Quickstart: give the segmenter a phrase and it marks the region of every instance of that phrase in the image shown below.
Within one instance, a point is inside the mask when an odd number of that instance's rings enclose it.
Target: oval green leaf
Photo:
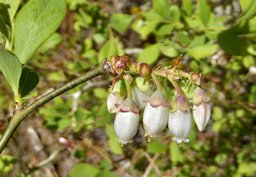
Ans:
[[[110,19],[109,25],[115,30],[121,33],[126,31],[129,26],[130,23],[132,19],[132,17],[126,14],[122,14],[120,13],[118,14],[113,14]]]
[[[151,45],[146,48],[139,54],[138,59],[139,62],[143,62],[148,64],[152,64],[157,61],[160,51],[160,45],[158,44],[154,44],[152,45]]]
[[[20,62],[17,57],[8,51],[6,50],[0,49],[0,70],[3,74],[7,81],[11,87],[13,91],[15,96],[18,96],[19,82],[22,71],[22,66]]]
[[[21,10],[18,14],[15,22],[14,33],[14,51],[15,53],[23,64],[27,63],[28,61],[33,55],[38,48],[57,30],[61,23],[64,18],[66,11],[66,5],[65,0],[30,0]]]
[[[197,9],[201,20],[204,25],[206,26],[208,23],[211,15],[211,11],[210,7],[207,2],[206,0],[199,0],[198,2],[198,6],[197,8],[199,9]]]
[[[190,49],[187,50],[188,54],[192,57],[196,59],[200,59],[213,55],[218,49],[218,45],[214,44],[209,44],[201,46],[200,46]]]

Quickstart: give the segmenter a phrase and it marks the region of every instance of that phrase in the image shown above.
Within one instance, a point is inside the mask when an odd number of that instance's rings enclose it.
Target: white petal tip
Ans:
[[[120,143],[122,146],[132,142],[132,140],[128,141],[124,140],[126,141],[124,141],[118,138],[116,138],[116,141]]]
[[[184,139],[182,138],[177,138],[175,137],[171,139],[179,144],[183,143],[181,142],[188,143],[189,143],[190,140],[188,138]]]
[[[201,127],[197,126],[199,132],[201,132],[205,130],[205,127]]]
[[[146,132],[144,135],[144,137],[150,137],[154,138],[155,137],[161,137],[161,134],[155,135],[156,134],[151,134]]]

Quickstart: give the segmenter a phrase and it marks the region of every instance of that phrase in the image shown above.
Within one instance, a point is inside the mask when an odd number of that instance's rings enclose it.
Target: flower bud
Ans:
[[[209,103],[201,103],[201,104],[197,106],[195,104],[193,107],[193,114],[194,120],[196,124],[199,131],[203,131],[204,130],[206,126],[209,121],[211,112],[211,108]]]
[[[179,110],[174,111],[176,112],[170,112],[169,114],[168,127],[170,131],[174,136],[175,137],[171,139],[179,144],[183,142],[189,143],[189,139],[187,137],[190,131],[191,127],[191,115],[190,110],[184,112]]]
[[[194,95],[192,100],[193,104],[198,105],[199,105],[204,102],[208,102],[210,101],[210,97],[206,94],[204,90],[200,88],[198,88],[194,91]]]
[[[191,73],[193,74],[190,74],[189,78],[191,82],[197,85],[200,85],[201,81],[201,75],[196,73]]]
[[[142,77],[146,77],[150,76],[150,72],[151,72],[149,65],[145,63],[138,63],[137,66],[137,68],[136,68],[139,73]]]
[[[160,136],[167,124],[169,111],[169,105],[162,92],[157,91],[152,94],[152,95],[148,100],[148,102],[145,108],[143,118],[143,125],[146,132],[145,135],[148,135],[152,137],[156,136]]]
[[[108,110],[110,113],[114,113],[118,111],[118,108],[123,100],[123,96],[122,98],[118,93],[110,93],[107,99],[107,106]]]
[[[128,98],[124,100],[124,101],[120,106],[115,118],[114,125],[115,132],[118,138],[117,139],[119,143],[125,144],[129,143],[136,134],[138,129],[139,123],[139,110],[135,105],[135,103],[130,99]]]
[[[146,92],[142,92],[141,90],[136,87],[133,87],[132,89],[132,93],[133,99],[135,103],[138,107],[140,109],[144,108],[146,105],[146,101],[148,98],[148,94]]]

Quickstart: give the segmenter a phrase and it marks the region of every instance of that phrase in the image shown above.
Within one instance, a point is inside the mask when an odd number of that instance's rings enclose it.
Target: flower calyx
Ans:
[[[169,107],[170,105],[169,103],[165,98],[162,92],[161,92],[157,90],[158,91],[156,91],[145,101],[148,103],[153,107],[163,106],[165,107]]]
[[[139,114],[139,109],[136,105],[134,101],[130,98],[126,98],[121,104],[119,107],[118,112],[131,112],[135,114]]]
[[[210,98],[203,89],[199,88],[198,87],[195,91],[195,93],[192,99],[193,104],[195,105],[199,105],[203,103],[206,103],[210,102]]]
[[[189,104],[187,99],[185,95],[184,94],[180,94],[178,95],[174,98],[174,102],[173,109],[174,111],[179,110],[183,112],[185,112],[189,111]]]

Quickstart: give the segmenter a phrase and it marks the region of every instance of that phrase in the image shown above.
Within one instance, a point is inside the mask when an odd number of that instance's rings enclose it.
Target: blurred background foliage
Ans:
[[[96,65],[105,58],[114,55],[128,54],[138,61],[145,62],[149,64],[171,64],[177,56],[182,56],[183,60],[179,67],[192,71],[202,72],[203,80],[202,87],[208,91],[212,98],[212,114],[210,123],[204,132],[198,133],[194,125],[190,135],[190,143],[179,145],[171,141],[171,137],[167,130],[165,136],[154,139],[149,143],[144,137],[142,127],[132,143],[122,147],[117,143],[113,127],[113,121],[114,115],[108,113],[106,105],[106,99],[108,95],[108,86],[112,77],[98,77],[58,98],[39,110],[22,123],[0,159],[0,168],[1,176],[61,176],[80,177],[151,176],[232,176],[237,177],[250,176],[256,176],[256,45],[256,0],[154,0],[150,1],[140,0],[133,1],[125,0],[67,0],[68,10],[66,17],[59,30],[50,37],[41,47],[34,58],[29,64],[40,76],[40,82],[33,96],[43,93],[57,84],[71,79]],[[0,127],[1,133],[7,125],[8,121],[5,117],[10,117],[9,108],[11,104],[12,94],[2,76],[0,74]]]

